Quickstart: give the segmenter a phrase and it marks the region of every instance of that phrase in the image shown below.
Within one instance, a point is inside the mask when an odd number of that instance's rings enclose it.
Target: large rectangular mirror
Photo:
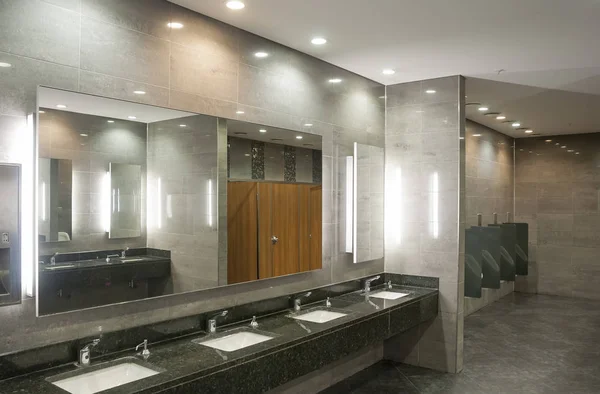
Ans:
[[[38,224],[38,239],[40,243],[51,242],[62,242],[71,241],[72,237],[72,161],[67,159],[61,159],[39,158],[38,173],[38,187],[39,195],[38,200],[39,204],[38,211],[39,215]]]
[[[20,302],[21,298],[21,272],[20,265],[21,261],[20,230],[20,186],[21,182],[19,165],[2,164],[0,167],[0,305],[6,305]]]
[[[320,136],[227,119],[41,87],[38,92],[39,112],[38,137],[38,180],[39,253],[37,298],[39,315],[43,315],[204,289],[320,269],[322,265],[322,145]],[[54,194],[60,194],[61,199],[53,200]]]

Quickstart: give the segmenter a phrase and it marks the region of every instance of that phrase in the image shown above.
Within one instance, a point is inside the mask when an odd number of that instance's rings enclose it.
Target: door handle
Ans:
[[[276,236],[272,236],[271,239],[273,245],[277,244],[279,240],[280,239]]]

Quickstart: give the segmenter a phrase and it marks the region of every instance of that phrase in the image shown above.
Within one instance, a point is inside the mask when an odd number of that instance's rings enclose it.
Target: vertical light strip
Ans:
[[[353,156],[346,156],[346,203],[345,208],[346,212],[345,229],[345,253],[353,253],[353,214],[352,216],[353,208],[353,204],[352,200],[353,196],[353,192],[352,188],[353,182]]]
[[[157,226],[160,230],[162,227],[162,192],[161,179],[159,176],[157,183]]]
[[[46,183],[44,182],[42,182],[42,221],[46,222]]]
[[[121,213],[120,201],[121,203],[120,194],[120,188],[118,188],[117,191],[117,212]]]
[[[173,217],[172,210],[172,195],[170,194],[168,194],[166,198],[166,208],[167,218],[171,219]]]
[[[102,192],[103,218],[102,217],[103,223],[103,227],[105,232],[110,232],[111,208],[111,185],[110,172],[106,172],[104,176]]]
[[[432,219],[431,217],[432,225],[432,235],[436,240],[439,236],[439,180],[438,173],[436,172],[432,174],[432,191],[431,195],[432,207]]]
[[[396,215],[392,216],[392,222],[396,223],[395,234],[396,241],[397,245],[400,245],[402,241],[402,231],[404,223],[403,220],[403,209],[402,170],[399,166],[396,170],[395,188],[396,192],[392,197],[390,204],[394,207],[394,211],[396,211]]]
[[[33,297],[34,287],[34,281],[37,274],[35,261],[38,255],[38,245],[37,241],[38,227],[38,219],[37,206],[39,197],[36,190],[37,174],[36,162],[37,154],[37,146],[35,143],[35,128],[34,115],[30,113],[27,117],[26,131],[24,135],[22,156],[23,160],[21,171],[21,204],[20,208],[21,212],[21,260],[22,286],[27,296]]]
[[[352,245],[353,255],[353,262],[356,263],[358,262],[357,249],[357,207],[358,203],[357,198],[357,182],[358,174],[357,170],[358,158],[358,143],[354,141],[354,146],[353,157],[354,155],[353,164],[353,174],[352,191],[353,207],[352,211],[353,219],[352,221],[353,225],[352,239],[353,239]]]
[[[212,203],[212,193],[213,195],[212,188],[212,181],[210,178],[208,181],[208,196],[207,209],[208,223],[209,227],[213,227]]]

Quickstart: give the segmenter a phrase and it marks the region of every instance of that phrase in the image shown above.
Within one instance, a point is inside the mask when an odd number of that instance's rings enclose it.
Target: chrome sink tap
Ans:
[[[228,313],[228,310],[225,310],[221,312],[208,319],[207,323],[207,327],[206,331],[209,333],[215,333],[217,328],[217,318],[222,317],[226,317]]]
[[[296,312],[301,310],[301,299],[309,297],[312,293],[310,291],[302,295],[296,296],[293,300],[293,307]]]
[[[364,288],[363,290],[365,294],[366,294],[370,293],[371,287],[371,283],[376,280],[380,279],[380,275],[378,275],[376,276],[365,280],[364,284]]]
[[[258,328],[259,326],[258,322],[257,321],[257,317],[255,316],[253,316],[253,318],[250,324],[250,327],[254,328]]]
[[[55,264],[56,266],[56,257],[60,254],[57,252],[51,257],[50,261],[50,265],[54,266]]]
[[[135,351],[137,352],[142,346],[143,348],[143,352],[142,350],[141,354],[144,359],[145,360],[149,358],[150,354],[150,352],[147,347],[148,347],[148,341],[146,338],[142,343],[136,346]]]
[[[111,255],[107,255],[106,259],[105,259],[107,263],[110,263],[112,258],[119,257],[119,255],[117,254],[113,254]]]
[[[122,250],[121,254],[121,258],[126,258],[127,256],[126,257],[126,252],[131,248],[127,247],[123,250]]]
[[[99,337],[98,339],[94,339],[94,340],[83,347],[79,350],[79,355],[78,359],[80,367],[81,366],[87,366],[90,364],[91,360],[91,348],[97,346],[100,341]]]

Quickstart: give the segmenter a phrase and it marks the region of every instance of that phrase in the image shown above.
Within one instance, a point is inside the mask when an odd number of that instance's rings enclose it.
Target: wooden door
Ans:
[[[310,204],[310,260],[309,269],[312,270],[322,269],[322,189],[322,185],[318,186],[312,186],[310,189],[310,194],[309,198]]]
[[[227,275],[229,284],[251,281],[258,279],[258,266],[257,262],[258,256],[258,232],[257,225],[258,221],[257,202],[257,182],[229,182],[227,193],[227,213],[228,219],[227,224],[228,240],[228,268]]]
[[[258,252],[259,256],[258,265],[258,274],[260,279],[270,278],[274,276],[273,269],[273,248],[271,238],[273,234],[272,229],[272,183],[258,183]]]
[[[272,184],[272,235],[278,238],[278,242],[272,245],[273,253],[272,257],[273,265],[273,276],[280,276],[299,272],[299,216],[298,211],[299,199],[299,189],[298,185],[292,184]]]
[[[299,208],[298,206],[299,214],[299,268],[300,272],[310,271],[310,248],[311,230],[310,226],[311,212],[310,198],[312,185],[299,185]]]

